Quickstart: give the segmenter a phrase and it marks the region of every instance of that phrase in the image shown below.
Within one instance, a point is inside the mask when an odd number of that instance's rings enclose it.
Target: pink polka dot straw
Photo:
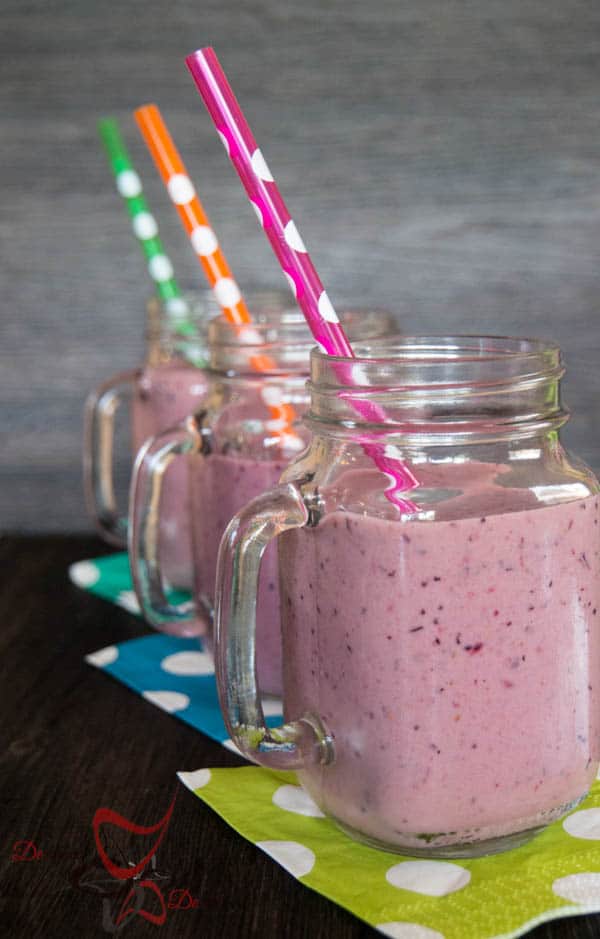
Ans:
[[[269,240],[294,295],[306,318],[309,327],[317,343],[328,355],[353,357],[353,351],[299,233],[231,88],[214,50],[209,47],[198,50],[187,57],[186,62],[228,154],[247,193],[259,221]],[[417,507],[411,502],[400,497],[399,493],[415,488],[418,484],[411,471],[398,460],[385,455],[382,447],[376,444],[365,444],[364,449],[383,473],[392,478],[392,484],[387,491],[388,499],[405,511],[414,512]],[[367,420],[385,422],[385,413],[373,403],[356,401],[352,405]]]

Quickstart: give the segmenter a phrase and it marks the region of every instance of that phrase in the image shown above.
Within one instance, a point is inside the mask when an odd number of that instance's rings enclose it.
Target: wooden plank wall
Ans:
[[[0,449],[0,518],[4,528],[27,530],[81,530],[87,527],[80,486],[81,406],[86,390],[115,370],[133,365],[142,356],[143,304],[150,288],[96,139],[95,120],[107,112],[121,118],[182,281],[199,284],[196,266],[129,117],[130,109],[150,99],[161,105],[244,287],[281,285],[281,276],[182,62],[185,54],[203,43],[216,46],[334,301],[388,305],[405,331],[492,332],[553,337],[563,345],[570,369],[564,394],[575,415],[566,433],[567,442],[598,470],[600,465],[598,425],[600,326],[600,5],[582,0],[320,0],[204,0],[97,2],[90,0],[5,0],[2,6],[0,112],[3,193],[0,232],[2,328],[0,375],[3,439]]]

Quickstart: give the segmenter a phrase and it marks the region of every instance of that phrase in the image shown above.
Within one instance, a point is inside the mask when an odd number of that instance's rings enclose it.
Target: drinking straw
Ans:
[[[177,210],[188,237],[226,319],[233,325],[247,325],[252,323],[252,318],[183,162],[159,110],[155,104],[147,104],[133,112],[138,126],[172,202]],[[270,429],[296,449],[302,446],[300,439],[291,429],[291,425],[296,416],[294,407],[282,401],[277,389],[264,387],[262,395],[271,416]],[[265,355],[251,356],[250,363],[256,371],[265,372],[275,367],[273,360]],[[251,329],[244,329],[240,336],[252,341]]]
[[[305,316],[314,338],[326,354],[353,358],[353,351],[309,255],[302,238],[287,208],[267,163],[258,146],[213,49],[208,47],[197,51],[186,57],[186,63],[257,215],[258,220],[269,240],[294,295]],[[392,482],[386,493],[390,501],[407,511],[414,512],[417,507],[399,494],[415,487],[419,484],[408,468],[377,444],[367,443],[362,446],[378,467]],[[379,406],[367,401],[351,401],[355,410],[368,420],[383,422],[386,416]]]
[[[159,236],[157,221],[150,210],[143,191],[141,180],[133,165],[116,120],[112,118],[104,118],[98,121],[98,130],[114,175],[116,186],[126,205],[131,221],[134,234],[148,263],[148,271],[155,285],[157,294],[164,304],[168,315],[176,316],[179,320],[179,331],[184,331],[189,334],[195,332],[190,321],[183,319],[189,311],[174,276],[172,264],[165,251]]]
[[[235,324],[249,323],[252,319],[205,211],[200,201],[182,160],[157,106],[153,104],[146,104],[133,112],[138,126],[172,202],[177,210],[195,252],[218,302],[228,320]]]

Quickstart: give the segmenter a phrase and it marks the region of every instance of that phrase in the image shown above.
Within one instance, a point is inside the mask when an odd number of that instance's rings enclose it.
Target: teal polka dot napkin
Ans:
[[[177,638],[153,632],[147,636],[116,645],[109,645],[86,656],[87,663],[99,668],[137,692],[152,704],[172,714],[233,751],[239,752],[228,736],[219,707],[212,656],[204,651],[199,640]],[[132,585],[127,556],[124,552],[92,560],[80,561],[70,566],[69,575],[73,583],[138,615],[140,610]],[[275,726],[282,722],[282,706],[279,698],[265,697],[264,709],[267,722]],[[169,596],[173,600],[182,599],[186,595],[174,592]]]
[[[523,935],[535,926],[552,919],[600,910],[600,782],[596,782],[586,800],[564,820],[556,822],[528,844],[504,854],[470,860],[450,861],[416,859],[377,851],[352,841],[326,818],[291,773],[276,773],[252,765],[234,769],[202,769],[178,774],[182,782],[244,837],[256,845],[302,883],[350,911],[392,939],[507,939]],[[117,645],[110,645],[87,656],[88,663],[107,672],[158,706],[234,750],[220,715],[212,659],[196,641],[154,634]],[[76,584],[139,615],[125,554],[78,562],[70,568],[70,577]],[[281,723],[281,701],[267,698],[265,708],[269,724]]]

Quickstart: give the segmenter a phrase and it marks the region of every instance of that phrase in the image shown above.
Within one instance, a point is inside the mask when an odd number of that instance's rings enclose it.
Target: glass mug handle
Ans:
[[[276,488],[254,499],[231,520],[221,540],[218,559],[215,608],[215,666],[221,708],[229,734],[242,753],[259,764],[276,769],[296,769],[310,765],[330,763],[334,759],[333,741],[317,714],[305,714],[299,719],[276,728],[266,726],[256,676],[256,605],[261,561],[268,543],[284,531],[305,526],[309,519],[309,510],[296,486],[290,483]]]
[[[142,447],[137,456],[132,476],[129,504],[128,547],[131,569],[135,590],[144,618],[159,631],[184,636],[206,635],[210,625],[208,617],[193,599],[179,603],[169,603],[160,560],[161,500],[165,475],[171,462],[179,456],[192,454],[201,459],[211,432],[202,426],[204,414],[189,417],[175,427],[151,438]]]
[[[83,466],[85,501],[88,511],[101,535],[107,542],[122,549],[126,547],[127,535],[127,516],[118,511],[114,487],[114,425],[115,415],[125,395],[130,395],[141,374],[140,368],[117,374],[101,385],[86,398],[84,414],[84,439]]]

